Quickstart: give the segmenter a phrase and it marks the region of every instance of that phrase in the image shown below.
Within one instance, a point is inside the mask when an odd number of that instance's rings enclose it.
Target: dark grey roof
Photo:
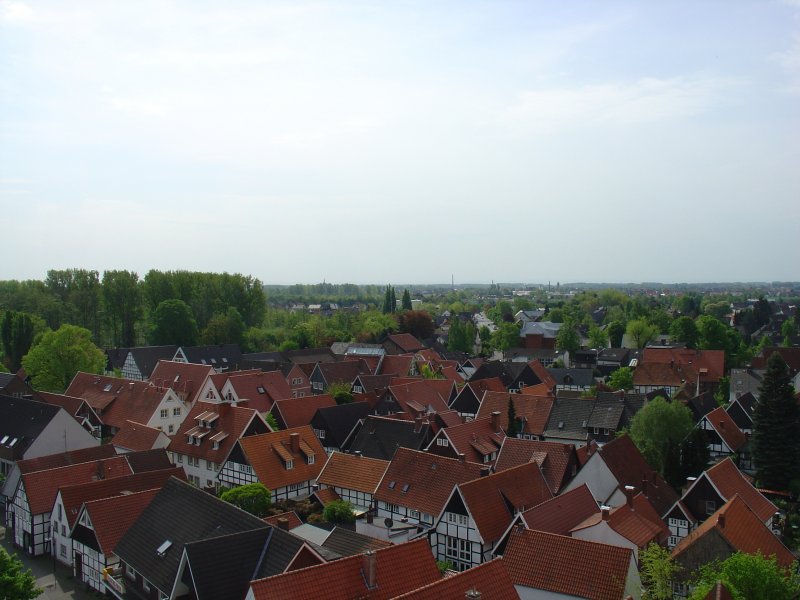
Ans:
[[[544,432],[544,437],[564,439],[586,440],[587,436],[587,429],[594,405],[592,399],[557,398],[553,404],[549,419]]]
[[[631,420],[636,413],[643,408],[646,402],[646,396],[642,394],[634,392],[621,393],[619,392],[602,392],[597,395],[595,403],[595,408],[590,423],[595,419],[594,412],[601,408],[611,405],[616,405],[621,406],[619,421],[614,425],[607,426],[603,425],[589,425],[595,427],[602,427],[614,430],[619,430],[629,425]],[[599,414],[598,420],[602,419]]]
[[[173,468],[173,465],[165,449],[153,449],[127,453],[125,455],[132,472],[136,473]]]
[[[610,401],[597,401],[589,418],[587,426],[611,430],[616,431],[621,421],[624,409],[624,405],[622,401],[618,400],[612,400]]]
[[[340,447],[359,420],[366,417],[369,411],[369,404],[365,402],[354,402],[345,404],[322,408],[318,409],[311,421],[315,429],[326,429],[325,445],[329,447]]]
[[[569,385],[585,387],[591,387],[595,383],[592,369],[586,368],[548,368],[547,370],[553,377],[556,381],[557,385]]]
[[[710,412],[716,409],[718,406],[712,392],[705,392],[686,401],[688,408],[692,411],[692,415],[695,422],[699,422],[702,418]],[[669,395],[663,395],[664,398],[669,398]]]
[[[391,460],[398,446],[420,451],[430,440],[430,425],[426,423],[421,426],[419,431],[415,432],[415,422],[397,419],[380,417],[370,415],[365,419],[363,424],[346,450],[352,453],[359,451],[363,456],[385,460]]]
[[[181,348],[188,362],[196,364],[205,364],[221,370],[235,370],[241,362],[242,356],[241,350],[237,344],[221,344],[217,345],[182,347]]]
[[[329,347],[320,347],[318,348],[310,348],[287,351],[284,354],[289,361],[296,364],[301,363],[334,362],[337,358]]]
[[[0,395],[0,457],[10,460],[17,460],[23,457],[24,453],[30,445],[43,431],[61,409],[57,406],[27,399],[22,399],[6,395]]]
[[[4,373],[0,372],[0,389],[2,389],[9,385],[16,377],[16,375],[12,373]]]
[[[322,544],[323,548],[334,552],[343,557],[356,555],[370,549],[377,549],[386,547],[389,543],[340,527],[335,527]]]
[[[176,478],[170,478],[115,547],[115,553],[161,591],[168,593],[172,590],[184,547],[187,543],[268,527],[266,523],[242,510]],[[162,555],[156,551],[167,542],[172,542]]]
[[[603,348],[598,355],[598,360],[613,361],[621,363],[626,363],[622,366],[626,366],[630,350],[625,348]]]

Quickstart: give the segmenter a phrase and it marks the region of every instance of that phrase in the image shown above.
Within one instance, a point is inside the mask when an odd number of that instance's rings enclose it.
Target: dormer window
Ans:
[[[285,462],[285,466],[286,470],[290,470],[293,469],[293,460],[288,460],[286,461]]]
[[[313,454],[306,456],[307,460],[307,464],[311,465],[315,463],[315,455]]]

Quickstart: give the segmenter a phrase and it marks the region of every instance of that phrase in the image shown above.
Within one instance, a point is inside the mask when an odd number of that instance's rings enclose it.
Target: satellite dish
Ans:
[[[384,523],[387,528],[389,528],[393,527],[393,523],[392,519],[388,518],[386,518],[384,522]]]

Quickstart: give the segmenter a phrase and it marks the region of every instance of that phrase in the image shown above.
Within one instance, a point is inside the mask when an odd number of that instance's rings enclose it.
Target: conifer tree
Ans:
[[[516,417],[515,407],[511,396],[509,396],[508,405],[508,426],[506,432],[507,437],[511,437],[512,438],[516,437],[519,432]]]
[[[758,484],[762,487],[778,490],[788,490],[791,481],[798,477],[798,449],[797,440],[800,412],[796,403],[787,364],[777,352],[768,359],[767,369],[759,389],[759,400],[754,413],[754,425],[752,438],[753,454]]]
[[[409,289],[405,289],[403,294],[401,303],[402,305],[402,310],[412,310],[412,304],[410,294],[408,290]]]
[[[395,314],[397,305],[396,300],[396,296],[395,289],[392,285],[391,287],[390,300],[390,312]]]

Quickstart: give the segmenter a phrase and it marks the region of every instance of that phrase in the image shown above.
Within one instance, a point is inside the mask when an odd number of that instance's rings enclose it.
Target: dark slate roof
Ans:
[[[170,360],[174,357],[178,347],[173,345],[167,345],[163,346],[152,346],[132,348],[130,349],[133,359],[142,375],[145,379],[149,378],[159,361],[160,360]]]
[[[325,362],[335,362],[337,358],[329,347],[320,347],[318,348],[310,348],[286,351],[284,354],[290,362],[297,364]]]
[[[61,409],[57,406],[27,399],[22,399],[0,394],[0,441],[8,436],[4,443],[0,443],[0,456],[9,460],[17,460],[23,457],[24,453],[30,445],[43,431]]]
[[[595,383],[592,369],[586,368],[547,368],[547,370],[556,381],[556,385],[569,385],[585,387],[590,387]]]
[[[176,577],[184,546],[188,543],[235,533],[270,527],[261,520],[185,482],[171,477],[115,547],[115,552],[122,561],[129,564],[160,590],[169,593]],[[155,551],[167,541],[172,543],[162,556]]]
[[[584,440],[587,438],[587,426],[593,410],[594,404],[591,399],[557,398],[554,402],[544,434],[545,439],[550,438]]]
[[[426,421],[415,433],[415,422],[369,415],[365,420],[363,424],[354,437],[347,450],[353,452],[359,451],[363,456],[385,460],[391,460],[397,448],[401,447],[416,450],[421,450],[430,442],[431,436],[430,426]]]
[[[323,548],[336,553],[340,556],[351,556],[362,553],[367,550],[375,550],[392,545],[391,543],[358,533],[342,527],[335,527],[322,544]]]
[[[695,422],[699,421],[706,415],[718,407],[717,403],[713,396],[713,392],[705,392],[686,401],[686,405],[691,411]],[[664,398],[669,398],[669,395],[663,395]]]
[[[303,540],[278,528],[268,527],[260,528],[187,543],[185,548],[194,583],[197,600],[241,600],[245,596],[251,580],[283,573],[303,545]]]
[[[188,362],[198,364],[206,364],[218,369],[226,369],[233,370],[237,369],[242,360],[242,354],[238,344],[220,344],[216,345],[181,347],[181,348]]]
[[[109,348],[105,350],[106,358],[107,370],[112,371],[115,369],[121,369],[124,364],[129,352],[132,348]]]
[[[595,404],[595,411],[600,407],[604,407],[612,403],[621,403],[622,407],[622,411],[619,423],[615,427],[620,429],[628,426],[636,413],[643,408],[647,400],[645,395],[633,392],[629,392],[622,394],[618,392],[599,392]],[[599,427],[604,427],[601,425],[595,425]]]
[[[14,373],[4,373],[0,372],[0,389],[3,389],[13,382],[17,377]]]
[[[319,408],[312,420],[312,424],[318,429],[324,428],[327,433],[324,445],[331,447],[340,447],[359,420],[366,417],[369,412],[369,404],[365,402],[354,402],[330,407]]]

